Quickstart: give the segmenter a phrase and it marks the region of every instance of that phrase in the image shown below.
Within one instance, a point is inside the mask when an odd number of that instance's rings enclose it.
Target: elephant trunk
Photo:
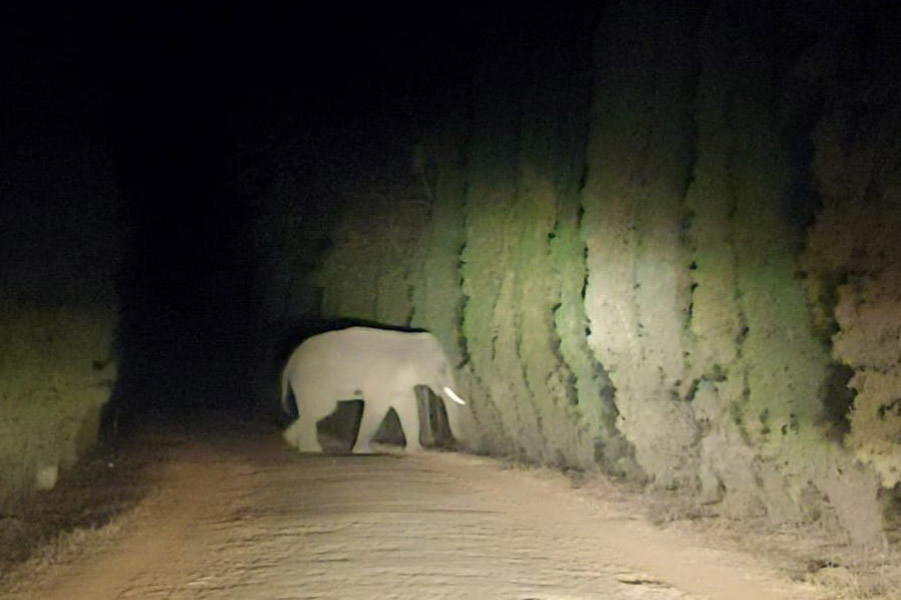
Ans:
[[[439,382],[434,389],[444,401],[444,405],[448,420],[448,425],[453,436],[458,443],[466,441],[463,429],[462,418],[467,402],[454,390],[452,381],[450,382]]]

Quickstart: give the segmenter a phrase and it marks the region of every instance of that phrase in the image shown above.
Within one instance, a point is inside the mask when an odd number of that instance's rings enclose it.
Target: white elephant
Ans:
[[[362,327],[353,327],[312,336],[297,347],[288,360],[282,375],[281,401],[283,410],[288,413],[287,400],[289,391],[293,391],[299,418],[284,431],[284,438],[302,452],[322,452],[317,436],[317,423],[336,410],[339,401],[362,397],[364,404],[358,435],[352,451],[356,453],[371,453],[370,442],[390,408],[394,408],[404,432],[407,452],[420,450],[420,422],[415,386],[426,385],[440,397],[452,402],[445,402],[449,428],[457,441],[463,441],[461,418],[465,403],[454,390],[453,370],[437,338],[428,332],[405,332]]]

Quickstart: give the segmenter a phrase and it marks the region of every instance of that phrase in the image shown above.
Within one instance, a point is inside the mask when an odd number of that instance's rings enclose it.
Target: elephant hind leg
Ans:
[[[292,446],[298,447],[300,438],[300,420],[296,420],[286,428],[283,433],[283,438]]]
[[[382,421],[387,413],[388,407],[387,403],[379,401],[379,398],[373,398],[371,401],[364,398],[363,410],[359,428],[357,438],[352,450],[353,454],[367,454],[372,453],[370,442],[375,435]]]

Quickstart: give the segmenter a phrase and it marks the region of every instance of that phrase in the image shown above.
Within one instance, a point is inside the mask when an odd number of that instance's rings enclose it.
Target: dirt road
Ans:
[[[146,443],[166,449],[167,459],[160,464],[155,487],[123,520],[115,533],[94,532],[85,539],[87,550],[35,574],[21,573],[13,589],[0,596],[18,599],[232,598],[241,599],[464,599],[567,600],[595,598],[663,600],[682,598],[761,600],[816,598],[810,589],[791,583],[744,555],[705,550],[683,535],[660,531],[639,518],[625,514],[622,506],[573,488],[565,477],[551,472],[504,468],[499,461],[435,451],[411,456],[300,456],[274,435],[247,432],[239,434],[148,438]]]

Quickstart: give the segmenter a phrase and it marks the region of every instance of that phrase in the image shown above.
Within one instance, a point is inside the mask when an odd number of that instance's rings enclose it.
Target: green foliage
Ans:
[[[419,172],[423,193],[431,203],[427,236],[424,245],[421,272],[415,274],[412,326],[428,329],[439,338],[452,363],[459,366],[464,360],[461,329],[463,301],[460,285],[460,252],[464,242],[464,221],[463,196],[465,184],[462,146],[465,132],[465,123],[455,122],[437,134],[432,144],[422,149],[424,156]]]
[[[0,500],[17,498],[32,490],[38,468],[55,465],[70,466],[95,443],[101,406],[108,400],[116,375],[110,355],[116,319],[115,313],[73,308],[28,309],[6,305],[0,309],[0,416]]]
[[[885,209],[864,210],[870,183],[862,168],[832,177],[829,172],[846,157],[839,141],[851,134],[828,121],[818,133],[815,175],[831,196],[811,241],[810,296],[820,303],[812,311],[798,268],[813,191],[807,142],[817,126],[791,61],[770,52],[771,15],[753,11],[737,22],[726,2],[714,2],[703,16],[688,8],[645,1],[610,5],[596,32],[568,22],[569,36],[531,36],[528,30],[483,40],[469,113],[457,113],[429,137],[411,180],[427,198],[424,224],[411,219],[404,202],[364,203],[366,211],[346,214],[321,273],[326,312],[431,328],[458,358],[482,441],[478,450],[512,454],[524,460],[584,468],[600,464],[606,471],[693,493],[726,515],[763,515],[787,522],[821,514],[825,496],[848,531],[857,519],[850,498],[858,491],[868,498],[873,477],[862,470],[847,477],[851,458],[829,446],[816,424],[831,401],[830,418],[843,419],[849,399],[836,393],[824,331],[837,329],[835,356],[855,369],[851,435],[860,456],[887,469],[897,445],[897,415],[888,390],[896,388],[899,278],[889,267],[899,263],[895,196],[886,191]],[[879,184],[897,196],[897,176],[883,176]],[[851,236],[840,225],[856,219],[866,226]],[[867,276],[851,267],[862,247]],[[872,523],[872,503],[861,502],[857,512]],[[894,157],[893,142],[885,141],[879,151]],[[874,432],[884,445],[877,448],[865,438]]]

